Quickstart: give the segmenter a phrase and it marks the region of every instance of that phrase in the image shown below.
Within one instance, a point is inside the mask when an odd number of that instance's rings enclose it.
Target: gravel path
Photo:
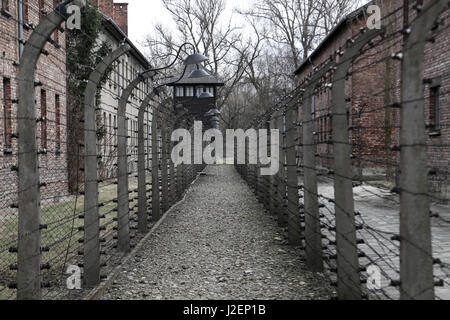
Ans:
[[[300,248],[288,246],[284,235],[273,217],[266,213],[249,188],[231,166],[215,166],[206,168],[207,176],[201,176],[189,191],[185,201],[169,214],[156,233],[149,238],[135,258],[123,267],[120,275],[102,299],[147,299],[151,300],[206,299],[216,300],[221,299],[329,299],[334,292],[328,285],[329,279],[324,274],[313,274],[307,271],[301,258]]]

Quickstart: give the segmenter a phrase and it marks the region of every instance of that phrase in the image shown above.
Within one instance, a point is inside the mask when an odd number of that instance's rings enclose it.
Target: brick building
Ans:
[[[0,5],[0,103],[1,109],[0,120],[0,192],[2,196],[0,202],[0,210],[10,206],[15,202],[17,195],[17,173],[11,169],[17,165],[17,103],[19,98],[17,94],[18,84],[17,77],[19,63],[23,49],[23,45],[45,14],[52,11],[59,1],[53,0],[1,0]],[[37,127],[37,145],[42,154],[39,155],[39,162],[41,182],[48,184],[41,188],[41,195],[57,199],[64,194],[67,189],[66,134],[66,96],[65,37],[58,29],[53,35],[45,47],[45,52],[38,61],[35,80],[36,86],[36,114],[40,121]]]
[[[71,171],[70,158],[77,146],[68,145],[69,124],[66,115],[67,96],[66,83],[66,58],[64,24],[54,33],[45,47],[46,54],[42,54],[38,62],[36,73],[36,114],[40,121],[37,127],[37,144],[39,151],[40,182],[47,184],[41,188],[41,198],[57,201],[67,196]],[[17,196],[17,172],[13,170],[17,164],[17,120],[17,73],[23,44],[43,17],[61,1],[57,0],[1,0],[0,5],[0,134],[0,193],[3,197],[0,201],[0,211],[11,211],[10,206],[15,203]],[[116,129],[116,109],[121,91],[139,72],[149,68],[150,64],[127,37],[127,4],[123,3],[114,4],[112,0],[94,0],[104,15],[104,29],[98,41],[109,41],[113,50],[124,40],[132,47],[132,51],[115,63],[110,82],[106,83],[102,91],[102,123],[112,137]],[[137,109],[130,106],[128,124],[130,138],[130,152],[137,154],[133,144],[137,144]],[[135,105],[140,103],[144,96],[144,84],[130,98]],[[109,142],[98,147],[103,155],[113,148],[113,143]],[[134,165],[134,158],[130,158],[130,167]],[[116,17],[116,21],[111,17]]]
[[[355,175],[365,179],[385,179],[392,180],[396,179],[399,156],[399,138],[400,118],[399,108],[395,108],[395,102],[400,102],[401,68],[400,61],[388,57],[402,50],[404,39],[402,31],[416,15],[415,5],[416,1],[397,0],[393,1],[377,0],[370,3],[379,5],[382,11],[382,23],[386,28],[387,37],[373,40],[378,44],[367,50],[354,61],[346,82],[346,93],[348,104],[348,117],[354,160]],[[449,67],[450,63],[448,32],[436,28],[431,34],[435,41],[427,43],[425,59],[425,121],[429,135],[428,144],[429,158],[429,167],[438,174],[431,176],[433,190],[442,197],[448,198],[449,186],[450,151],[449,147],[450,137],[450,110],[447,92],[450,85]],[[367,4],[344,18],[295,72],[300,85],[304,84],[315,68],[319,68],[331,60],[339,63],[340,52],[344,50],[349,39],[356,39],[367,23]],[[332,74],[328,74],[315,90],[313,98],[313,116],[315,127],[315,137],[317,144],[318,165],[327,168],[333,166],[332,123],[332,90],[327,84],[332,82]],[[447,24],[449,20],[448,10],[440,17]],[[301,107],[299,113],[301,120]]]

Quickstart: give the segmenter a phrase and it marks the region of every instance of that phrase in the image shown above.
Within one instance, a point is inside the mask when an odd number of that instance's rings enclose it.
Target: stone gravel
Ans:
[[[252,192],[232,166],[209,166],[187,193],[185,201],[172,211],[154,234],[147,240],[134,258],[122,266],[121,273],[111,287],[107,289],[102,299],[117,300],[247,300],[296,300],[329,299],[334,293],[325,274],[313,274],[306,270],[300,248],[288,246],[284,232],[278,226],[275,218],[265,211]]]

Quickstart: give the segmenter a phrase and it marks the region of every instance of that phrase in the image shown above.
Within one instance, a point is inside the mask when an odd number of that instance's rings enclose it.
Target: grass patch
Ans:
[[[52,277],[64,274],[64,262],[73,260],[77,255],[79,250],[83,250],[83,244],[78,241],[83,238],[84,232],[78,228],[83,227],[84,223],[83,219],[78,219],[84,212],[84,196],[75,197],[71,196],[57,203],[51,203],[42,199],[41,206],[41,223],[47,225],[47,229],[42,230],[41,247],[50,247],[50,251],[42,253],[42,264],[50,263],[51,267],[50,271],[43,271],[44,279],[50,282]],[[15,281],[16,271],[10,270],[9,266],[17,264],[17,254],[8,252],[10,247],[17,247],[18,229],[18,219],[17,214],[10,214],[4,219],[0,221],[0,300],[15,298],[15,291],[7,289],[8,284]],[[105,205],[99,208],[99,216],[105,215],[105,218],[100,220],[100,226],[106,226],[106,230],[100,232],[101,237],[113,234],[114,228],[117,224],[114,220],[118,213],[113,210],[118,206],[113,200],[117,199],[117,186],[110,182],[99,185],[99,203],[104,203]],[[135,191],[138,186],[137,180],[129,180],[129,190]],[[138,203],[134,199],[138,193],[132,193],[129,196],[131,209]],[[147,182],[151,182],[151,177],[147,178]],[[130,210],[130,218],[134,212]]]

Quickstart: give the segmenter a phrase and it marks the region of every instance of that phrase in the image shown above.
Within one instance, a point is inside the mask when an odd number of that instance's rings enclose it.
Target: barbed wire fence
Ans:
[[[68,144],[67,135],[74,129],[68,125],[64,96],[67,71],[60,67],[66,61],[64,47],[55,41],[54,32],[64,33],[65,7],[73,1],[67,1],[54,7],[45,2],[45,14],[30,1],[28,15],[42,15],[39,25],[31,30],[20,62],[0,57],[17,70],[17,76],[8,78],[10,82],[17,85],[18,93],[11,89],[9,95],[0,98],[6,112],[0,116],[0,121],[9,127],[9,144],[0,156],[2,182],[0,192],[0,299],[65,299],[78,296],[67,287],[67,280],[75,270],[69,266],[80,268],[83,288],[88,290],[107,278],[108,274],[148,231],[182,196],[203,166],[175,166],[171,159],[170,129],[180,125],[169,98],[163,92],[159,97],[151,90],[155,85],[152,78],[142,79],[136,73],[134,81],[129,81],[116,71],[121,57],[129,52],[130,47],[124,43],[103,58],[92,72],[84,96],[85,100],[76,119],[82,127],[83,142],[74,146]],[[102,77],[108,78],[99,91],[104,98],[101,106],[96,105],[96,98]],[[37,65],[44,55],[48,63],[45,73]],[[53,71],[62,77],[59,83],[46,74]],[[19,41],[14,33],[2,34],[2,38]],[[67,158],[75,158],[75,168],[67,168]],[[76,171],[75,178],[69,176],[69,170]],[[119,101],[109,105],[107,101]]]
[[[431,123],[429,115],[432,111],[424,87],[433,83],[434,74],[424,71],[425,51],[429,54],[448,33],[448,1],[429,1],[426,5],[412,2],[408,8],[400,7],[384,15],[382,30],[369,30],[362,26],[360,34],[351,38],[328,59],[314,69],[300,85],[282,99],[267,113],[254,121],[252,128],[280,130],[281,135],[280,144],[267,146],[279,148],[279,156],[280,172],[274,176],[261,176],[260,171],[261,165],[236,165],[237,169],[270,213],[277,216],[280,226],[286,228],[289,243],[303,248],[307,266],[311,271],[328,273],[340,299],[450,299],[450,258],[448,232],[450,225],[448,210],[449,192],[448,165],[443,159],[435,160],[435,154],[448,152],[449,146],[445,139],[433,139],[436,123]],[[370,81],[380,84],[380,76],[386,77],[387,64],[390,68],[392,77],[384,82],[386,88],[374,91]],[[438,122],[440,134],[448,138],[449,118],[443,116]],[[448,106],[448,91],[441,90],[438,96],[443,106]],[[445,70],[439,74],[440,84],[449,83],[449,71]],[[403,25],[402,15],[406,10],[412,17],[408,24]],[[349,97],[348,88],[350,82],[360,83]],[[402,81],[394,81],[397,73]]]

